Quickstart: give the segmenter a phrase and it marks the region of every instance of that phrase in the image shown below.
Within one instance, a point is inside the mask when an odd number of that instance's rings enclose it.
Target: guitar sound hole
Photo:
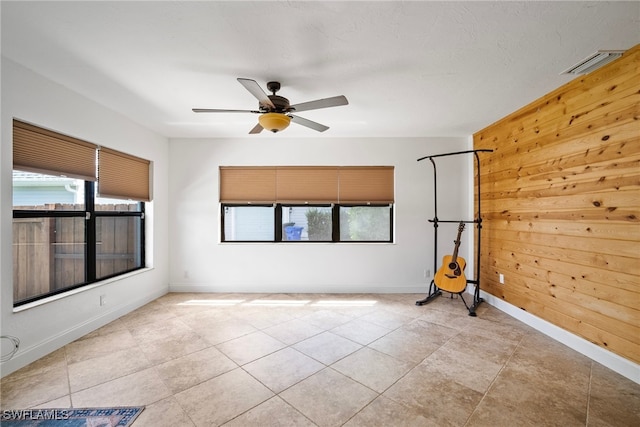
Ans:
[[[458,266],[457,265],[456,263],[450,263],[448,267],[449,267],[450,270],[456,270]]]

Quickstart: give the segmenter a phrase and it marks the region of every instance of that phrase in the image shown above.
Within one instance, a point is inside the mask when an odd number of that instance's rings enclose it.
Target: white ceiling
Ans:
[[[295,124],[279,135],[290,137],[349,137],[468,136],[574,78],[559,73],[599,49],[629,49],[640,42],[640,2],[533,2],[472,2],[391,1],[387,2],[251,1],[138,1],[12,2],[1,2],[1,54],[167,137],[245,137],[258,120],[256,114],[195,114],[190,108],[257,109],[257,100],[236,81],[237,76],[255,79],[266,90],[266,81],[275,80],[282,82],[281,94],[294,104],[344,94],[350,105],[298,114],[331,127],[322,134]],[[269,138],[268,132],[251,137]]]

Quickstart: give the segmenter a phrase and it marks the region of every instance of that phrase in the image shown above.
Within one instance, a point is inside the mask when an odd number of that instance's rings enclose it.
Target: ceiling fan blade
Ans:
[[[223,109],[215,109],[197,108],[193,108],[192,111],[196,113],[254,113],[259,115],[260,111],[254,110],[245,110]]]
[[[249,133],[250,134],[257,134],[261,132],[264,128],[262,127],[260,123],[258,123],[254,128],[253,127]]]
[[[290,115],[292,121],[297,124],[307,127],[320,132],[324,132],[330,128],[326,126],[321,124],[301,117],[293,115]]]
[[[274,110],[277,108],[275,106],[268,96],[255,80],[243,78],[237,78],[238,82],[240,82],[253,96],[259,100],[260,104],[264,105]]]
[[[339,106],[348,104],[348,101],[346,97],[341,95],[342,96],[336,96],[334,97],[321,99],[293,105],[291,107],[297,112],[312,110],[331,107]]]

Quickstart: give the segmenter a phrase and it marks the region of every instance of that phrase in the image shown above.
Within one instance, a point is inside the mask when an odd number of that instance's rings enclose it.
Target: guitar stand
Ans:
[[[480,168],[479,152],[494,152],[490,149],[478,149],[427,156],[417,159],[418,162],[428,158],[433,167],[434,181],[434,218],[429,220],[434,226],[434,256],[433,267],[434,275],[437,270],[438,260],[437,250],[438,244],[438,229],[439,223],[472,223],[476,224],[477,230],[476,258],[475,267],[475,280],[466,279],[467,284],[471,284],[475,285],[472,304],[468,305],[462,295],[466,289],[458,293],[469,313],[469,316],[476,317],[476,309],[483,300],[480,296],[480,256],[482,223],[481,214]],[[449,220],[439,220],[437,213],[437,170],[434,158],[464,154],[473,153],[476,160],[477,170],[477,177],[476,181],[477,189],[477,211],[476,218],[471,221]],[[438,287],[432,278],[430,283],[428,293],[424,299],[415,302],[416,305],[421,306],[430,302],[442,295],[443,290]],[[452,299],[454,294],[451,294]]]

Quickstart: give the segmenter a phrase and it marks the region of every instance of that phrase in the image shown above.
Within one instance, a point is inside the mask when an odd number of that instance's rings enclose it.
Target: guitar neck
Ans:
[[[460,221],[460,224],[458,228],[458,232],[456,240],[454,241],[455,245],[454,250],[452,256],[452,262],[455,263],[457,259],[457,257],[459,246],[461,242],[461,235],[464,229],[464,223]]]
[[[458,240],[454,242],[455,244],[454,250],[452,256],[452,262],[456,262],[457,258],[458,250],[460,244],[460,240]]]

